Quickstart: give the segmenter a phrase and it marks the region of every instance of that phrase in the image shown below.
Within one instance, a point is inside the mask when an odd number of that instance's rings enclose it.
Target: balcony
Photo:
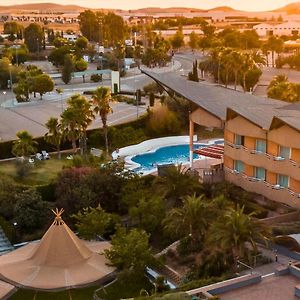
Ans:
[[[281,174],[290,176],[295,179],[300,181],[300,163],[294,161],[290,159],[285,159],[281,157],[277,157],[266,153],[259,152],[255,150],[249,149],[245,147],[240,145],[236,145],[225,141],[224,150],[224,154],[234,160],[242,160],[245,164],[256,167],[262,167],[269,171],[277,174]]]
[[[241,187],[247,191],[255,193],[262,195],[267,198],[275,201],[280,202],[293,207],[300,208],[300,195],[288,188],[281,187],[278,185],[273,185],[265,181],[257,179],[235,171],[224,166],[225,175],[225,179],[230,182],[234,183],[236,185]]]

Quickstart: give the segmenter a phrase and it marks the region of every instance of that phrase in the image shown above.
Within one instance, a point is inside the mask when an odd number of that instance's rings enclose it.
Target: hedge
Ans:
[[[122,129],[129,126],[135,129],[145,128],[145,127],[147,116],[145,115],[129,123],[120,124],[113,127],[117,129]],[[8,141],[0,143],[0,159],[5,159],[13,157],[12,152],[13,142],[15,141]],[[104,147],[104,140],[103,136],[102,129],[93,129],[87,132],[88,144],[89,146],[93,146],[95,145],[92,143],[93,139],[92,137],[95,132],[101,142],[96,144]],[[38,151],[40,151],[44,150],[48,152],[52,152],[56,150],[54,146],[50,144],[45,141],[44,137],[39,137],[34,139],[34,140],[38,142]],[[67,141],[61,145],[61,150],[66,150],[71,149],[71,143]]]

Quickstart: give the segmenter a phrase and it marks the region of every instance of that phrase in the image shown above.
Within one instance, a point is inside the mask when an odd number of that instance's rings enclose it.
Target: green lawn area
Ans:
[[[71,294],[72,300],[92,300],[93,298],[93,294],[94,292],[98,287],[93,286],[88,288],[75,290],[71,290]],[[69,300],[69,292],[67,291],[63,291],[61,292],[56,293],[44,292],[37,292],[36,299],[37,300]],[[30,290],[19,290],[13,295],[8,299],[10,300],[33,300],[35,292]]]
[[[149,292],[154,289],[153,285],[150,282],[147,277],[140,276],[141,278],[134,276],[129,276],[118,280],[113,283],[106,288],[98,292],[98,296],[102,299],[109,300],[118,300],[121,298],[128,298],[132,297],[139,296],[142,289],[146,289]],[[94,291],[100,287],[97,286],[93,286],[88,288],[82,289],[77,289],[71,290],[71,294],[72,300],[92,300]],[[69,300],[69,291],[63,291],[55,293],[45,292],[37,292],[36,300]],[[31,290],[26,290],[20,289],[8,299],[11,300],[33,300],[35,292]]]
[[[0,173],[6,174],[13,177],[19,182],[28,185],[34,185],[45,184],[56,178],[57,174],[61,171],[64,165],[70,164],[69,160],[63,159],[59,160],[55,158],[51,158],[50,160],[42,161],[37,161],[33,164],[29,166],[30,170],[28,175],[23,179],[18,179],[16,176],[16,161],[0,162]]]
[[[151,283],[147,277],[143,276],[130,276],[128,277],[124,277],[120,278],[111,284],[99,291],[97,294],[101,299],[110,300],[118,300],[122,298],[132,298],[140,295],[141,290],[146,289],[149,293],[155,288]]]

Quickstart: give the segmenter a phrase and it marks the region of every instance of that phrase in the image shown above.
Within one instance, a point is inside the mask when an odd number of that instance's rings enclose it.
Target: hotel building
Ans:
[[[225,180],[233,183],[248,191],[257,193],[269,199],[295,207],[300,207],[300,103],[293,104],[277,100],[260,97],[232,90],[216,85],[205,83],[197,83],[185,80],[175,75],[144,72],[162,86],[166,91],[174,93],[190,101],[190,165],[193,169],[193,155],[194,150],[193,143],[194,128],[195,124],[210,128],[219,128],[224,130],[224,151],[222,164]]]

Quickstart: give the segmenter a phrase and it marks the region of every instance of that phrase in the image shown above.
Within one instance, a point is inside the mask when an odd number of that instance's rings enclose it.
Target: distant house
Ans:
[[[254,26],[253,28],[257,33],[259,36],[263,37],[271,35],[281,36],[284,35],[290,36],[299,34],[300,30],[300,23],[298,22],[286,22],[276,25],[271,25],[266,23],[262,23]]]
[[[273,35],[274,27],[275,26],[265,23],[260,23],[262,24],[255,25],[253,28],[257,33],[260,37],[269,36],[269,35]]]

